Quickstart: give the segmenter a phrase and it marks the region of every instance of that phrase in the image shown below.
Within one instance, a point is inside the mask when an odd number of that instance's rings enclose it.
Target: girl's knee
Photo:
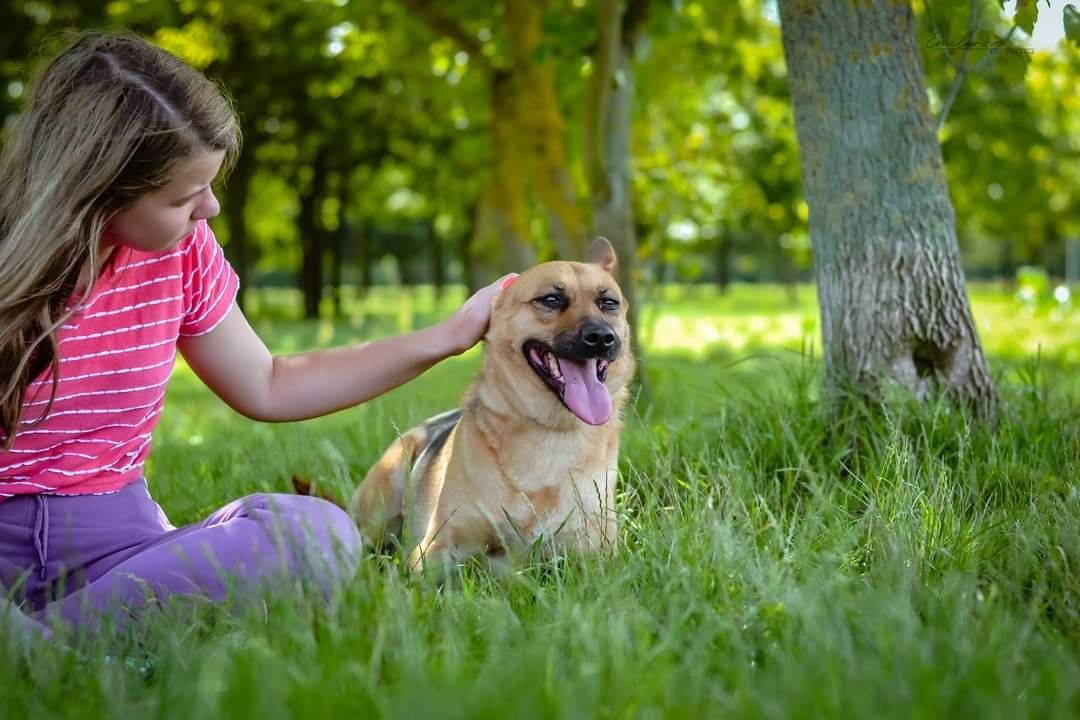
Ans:
[[[343,549],[352,554],[360,553],[362,546],[361,537],[356,522],[344,509],[329,501],[313,497],[308,499],[313,507],[312,512],[326,523],[336,541],[342,545]]]
[[[223,510],[218,520],[228,522],[239,520],[252,523],[281,551],[294,571],[312,573],[327,588],[330,578],[345,580],[352,577],[358,567],[362,550],[361,538],[355,522],[343,509],[329,501],[316,497],[279,493],[257,493],[241,498]]]
[[[347,512],[332,502],[316,497],[285,494],[268,494],[263,501],[264,507],[274,514],[288,519],[288,524],[298,526],[303,531],[314,534],[317,541],[334,544],[335,548],[323,548],[324,550],[337,549],[350,554],[360,553],[361,547],[361,538],[356,524]]]

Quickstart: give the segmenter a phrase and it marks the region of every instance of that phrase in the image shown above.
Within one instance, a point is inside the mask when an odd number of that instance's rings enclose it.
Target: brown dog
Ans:
[[[482,372],[465,396],[461,409],[439,415],[405,433],[387,449],[357,490],[349,506],[366,542],[382,546],[391,536],[409,550],[409,567],[440,566],[483,555],[496,567],[536,546],[547,556],[562,546],[592,551],[615,545],[616,525],[613,504],[621,423],[620,413],[636,363],[630,351],[625,301],[615,280],[616,256],[610,243],[601,237],[590,247],[587,263],[547,262],[526,271],[494,301]]]

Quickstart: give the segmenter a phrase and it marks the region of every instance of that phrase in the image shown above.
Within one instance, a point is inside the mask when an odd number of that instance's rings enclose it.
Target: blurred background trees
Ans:
[[[0,115],[16,114],[36,64],[64,42],[63,28],[128,27],[171,50],[227,87],[241,116],[246,144],[238,165],[221,190],[223,216],[214,226],[247,291],[264,287],[296,287],[306,317],[331,316],[373,284],[479,285],[501,272],[546,259],[579,257],[588,238],[601,231],[616,234],[636,286],[647,289],[663,283],[797,282],[810,280],[811,249],[778,16],[774,3],[757,1],[614,0],[311,0],[281,3],[264,0],[114,0],[110,2],[10,0],[0,10]],[[981,1],[913,6],[932,112],[954,97],[939,133],[966,277],[1010,281],[1022,266],[1041,267],[1051,278],[1064,277],[1080,233],[1080,52],[1068,44],[1032,53],[971,51],[957,90],[952,92],[962,53],[951,40],[963,37],[977,8],[977,39],[1008,38],[1008,47],[1028,48],[1030,1],[1014,6]],[[1062,13],[1054,2],[1043,13]]]

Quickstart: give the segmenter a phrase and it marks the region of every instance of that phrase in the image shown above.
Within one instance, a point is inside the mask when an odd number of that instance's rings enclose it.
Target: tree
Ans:
[[[610,238],[617,249],[621,265],[620,285],[628,302],[630,327],[638,327],[639,309],[636,288],[638,281],[637,243],[634,219],[630,159],[631,113],[634,91],[634,55],[647,21],[648,0],[630,0],[624,8],[620,0],[597,0],[597,40],[593,54],[592,75],[585,110],[585,157],[593,214],[594,235]],[[640,364],[644,362],[644,353],[637,334],[631,339]]]
[[[556,90],[555,61],[539,52],[544,35],[542,22],[550,0],[505,0],[506,27],[516,94],[519,135],[526,152],[533,189],[545,211],[549,234],[560,259],[579,260],[586,256],[585,227],[578,205],[575,187],[567,163],[564,120]]]
[[[475,282],[482,284],[498,273],[489,258],[501,254],[503,270],[521,270],[534,263],[534,255],[528,244],[528,213],[525,199],[524,168],[525,162],[518,137],[521,125],[517,84],[513,69],[489,58],[482,43],[441,5],[430,0],[406,0],[406,5],[440,37],[451,39],[468,56],[468,60],[484,76],[489,89],[490,119],[489,123],[491,162],[490,174],[478,200],[469,252]]]
[[[937,382],[985,414],[992,414],[997,398],[970,310],[958,251],[954,212],[949,198],[934,117],[930,113],[911,4],[892,0],[779,0],[782,34],[807,200],[822,323],[827,389],[832,393],[850,385],[875,393],[885,379],[896,380],[921,397]]]

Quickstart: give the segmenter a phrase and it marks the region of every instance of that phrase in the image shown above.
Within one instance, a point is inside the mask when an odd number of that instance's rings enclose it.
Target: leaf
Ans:
[[[1030,37],[1033,33],[1038,14],[1038,3],[1034,0],[1017,0],[1016,9],[1013,20],[1016,25]]]
[[[1063,19],[1066,38],[1076,46],[1080,47],[1080,13],[1075,6],[1071,4],[1066,4],[1063,10]]]

